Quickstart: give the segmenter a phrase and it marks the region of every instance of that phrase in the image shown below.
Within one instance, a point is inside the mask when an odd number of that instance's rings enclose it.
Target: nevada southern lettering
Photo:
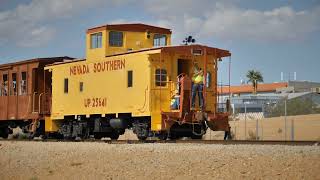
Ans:
[[[115,60],[109,61],[97,62],[93,64],[93,72],[96,73],[101,72],[118,70],[125,69],[125,59],[121,60]],[[81,75],[90,73],[90,67],[88,64],[85,64],[81,65],[75,65],[70,67],[70,75]]]

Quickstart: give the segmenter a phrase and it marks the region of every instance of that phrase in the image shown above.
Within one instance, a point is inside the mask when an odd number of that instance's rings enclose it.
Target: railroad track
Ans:
[[[132,144],[151,143],[169,143],[184,144],[188,143],[197,144],[213,144],[232,145],[248,144],[259,145],[298,145],[302,146],[311,145],[320,145],[320,143],[316,141],[264,141],[234,140],[226,140],[228,141],[222,140],[167,140],[163,141],[155,140],[148,140],[144,141],[134,140],[124,140],[116,141],[106,140],[105,143],[116,144]]]
[[[319,147],[320,143],[319,141],[275,141],[265,140],[267,141],[259,140],[261,141],[253,140],[143,140],[145,141],[137,140],[98,140],[94,139],[78,140],[71,140],[49,139],[0,139],[0,141],[16,141],[33,142],[37,141],[38,142],[80,142],[78,143],[85,142],[99,143],[116,144],[145,144],[160,143],[185,144],[189,143],[194,144],[210,144],[231,145],[239,145],[243,144],[252,145],[281,145],[302,146],[311,146],[315,145]]]

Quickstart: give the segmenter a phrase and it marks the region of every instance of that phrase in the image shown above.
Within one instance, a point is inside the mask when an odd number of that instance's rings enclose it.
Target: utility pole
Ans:
[[[259,121],[258,123],[258,117],[256,120],[256,140],[259,140],[259,123],[258,125]]]
[[[291,122],[291,141],[294,141],[294,119],[292,119]]]
[[[247,138],[246,139],[247,134],[247,127],[246,129],[247,121],[247,108],[246,104],[247,106],[247,102],[244,103],[245,107],[245,128],[244,126],[245,134],[245,141]]]
[[[285,103],[284,101],[285,105],[285,114],[284,119],[285,117],[284,121],[285,119],[285,131],[284,129],[285,135],[285,141],[287,141],[287,96],[285,99]]]

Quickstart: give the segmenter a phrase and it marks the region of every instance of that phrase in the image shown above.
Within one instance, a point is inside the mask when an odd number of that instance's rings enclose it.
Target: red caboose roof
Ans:
[[[148,48],[142,49],[125,52],[111,55],[107,55],[106,57],[110,57],[115,56],[128,54],[141,52],[153,50],[161,50],[161,52],[166,52],[179,53],[187,55],[191,55],[193,49],[200,50],[204,53],[205,48],[206,49],[207,55],[213,55],[217,57],[218,58],[228,57],[232,55],[231,54],[228,50],[219,49],[219,48],[212,47],[196,44],[192,45],[187,45],[169,46],[158,47]]]
[[[104,30],[112,30],[125,31],[142,32],[146,32],[148,31],[152,33],[170,34],[172,33],[170,29],[165,28],[161,27],[139,23],[133,23],[131,24],[108,24],[91,28],[87,30],[87,33],[92,33]]]

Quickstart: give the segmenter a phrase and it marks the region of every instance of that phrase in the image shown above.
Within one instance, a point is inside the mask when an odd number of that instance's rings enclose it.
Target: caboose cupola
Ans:
[[[86,33],[86,52],[87,60],[97,60],[103,58],[108,55],[112,55],[125,52],[160,46],[164,46],[171,45],[171,30],[169,29],[154,26],[143,24],[116,24],[112,25],[105,25],[88,29]]]

